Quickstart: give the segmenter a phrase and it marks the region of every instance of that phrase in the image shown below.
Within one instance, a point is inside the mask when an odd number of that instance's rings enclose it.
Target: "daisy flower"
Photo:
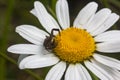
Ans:
[[[91,75],[90,77],[89,71],[96,75],[99,79],[104,80],[119,80],[120,78],[120,61],[116,59],[112,58],[103,55],[101,54],[116,53],[120,52],[120,31],[118,30],[107,30],[115,23],[116,23],[119,18],[119,17],[116,13],[112,13],[110,9],[106,8],[100,9],[102,10],[97,11],[98,4],[95,2],[91,2],[86,5],[78,14],[74,21],[72,26],[70,26],[70,22],[68,4],[66,0],[58,0],[56,4],[56,14],[59,25],[57,22],[46,10],[42,3],[38,1],[35,1],[34,6],[34,10],[33,8],[30,12],[37,17],[41,24],[46,30],[46,32],[31,25],[21,25],[16,28],[16,32],[31,43],[32,44],[17,44],[9,47],[7,51],[18,54],[21,54],[18,61],[19,65],[19,68],[22,69],[28,68],[29,69],[40,68],[49,66],[53,66],[48,73],[45,79],[46,80],[60,80],[65,74],[64,79],[65,80],[92,80]]]

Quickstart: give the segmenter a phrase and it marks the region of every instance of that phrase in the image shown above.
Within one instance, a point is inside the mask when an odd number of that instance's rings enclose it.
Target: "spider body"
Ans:
[[[50,51],[55,48],[57,44],[56,44],[54,39],[55,35],[54,37],[54,31],[58,31],[59,33],[60,35],[60,33],[59,29],[52,29],[51,32],[50,36],[46,36],[46,37],[43,44],[46,50]]]

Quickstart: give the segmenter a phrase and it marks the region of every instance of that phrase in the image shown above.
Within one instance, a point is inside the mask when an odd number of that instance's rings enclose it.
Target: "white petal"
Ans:
[[[114,13],[112,13],[105,21],[102,25],[95,29],[92,33],[93,36],[94,34],[94,36],[99,34],[105,31],[111,27],[118,21],[119,17],[120,16]]]
[[[18,62],[16,63],[20,64],[21,61],[25,58],[31,55],[29,54],[20,54],[19,59],[18,57]],[[41,53],[40,51],[39,54],[39,55],[43,55],[52,54],[50,53],[46,50],[42,49]]]
[[[70,22],[69,13],[68,4],[66,0],[58,0],[56,6],[56,14],[59,22],[62,28],[65,29],[69,27],[70,27]]]
[[[94,15],[97,9],[98,5],[96,2],[91,2],[89,3],[80,11],[73,24],[75,28],[76,27],[82,28],[82,26],[88,22],[88,21],[92,16],[93,15]]]
[[[109,42],[99,43],[97,45],[97,51],[101,52],[110,53],[120,52],[120,41],[111,41],[113,42]]]
[[[87,68],[99,78],[102,80],[108,80],[110,79],[106,76],[107,74],[105,71],[98,66],[88,61],[86,61],[84,62]]]
[[[31,44],[18,44],[16,45],[11,46],[6,50],[9,52],[19,54],[42,54],[40,53],[43,49],[43,46],[39,46]]]
[[[37,17],[40,22],[42,25],[42,27],[43,25],[45,29],[50,33],[52,32],[50,31],[54,28],[59,29],[59,26],[53,17],[48,13],[43,5],[43,4],[38,1],[35,1],[34,5],[36,12]]]
[[[82,79],[83,80],[92,80],[91,76],[90,75],[86,69],[85,67],[80,64],[75,65],[78,67],[78,72],[81,74],[79,75]]]
[[[94,65],[99,66],[99,68],[103,69],[100,71],[110,80],[114,80],[114,79],[110,74],[109,72],[104,69],[104,67],[100,66],[98,62],[97,64],[93,61],[92,60],[94,59],[91,60]]]
[[[107,8],[103,8],[105,9],[102,9],[95,14],[93,18],[94,19],[90,19],[92,20],[88,22],[90,23],[87,23],[86,27],[87,31],[91,33],[101,25],[104,23],[104,22],[108,17],[111,13],[111,10]]]
[[[91,61],[95,64],[99,66],[103,69],[110,74],[110,77],[111,75],[114,79],[115,80],[119,80],[120,78],[120,72],[117,70],[112,68],[100,63],[97,61],[93,59]]]
[[[120,36],[119,38],[120,34],[120,31],[118,30],[111,30],[113,31],[108,31],[100,34],[95,37],[95,41],[98,42],[111,41],[109,42],[114,41],[120,41]]]
[[[22,26],[18,26],[16,29],[17,34],[18,33],[24,38],[32,43],[39,45],[44,43],[43,42],[46,37],[46,35],[49,35],[47,33],[33,26],[29,25],[20,25]]]
[[[93,56],[95,60],[96,60],[101,63],[110,67],[116,68],[116,69],[120,70],[120,61],[116,59],[105,56],[98,54],[94,54]]]
[[[30,55],[28,54],[20,54],[19,58],[18,59],[18,65],[21,61],[21,60]]]
[[[78,69],[76,65],[70,64],[66,72],[65,76],[65,80],[82,80],[82,78],[80,76],[80,72],[79,74]]]
[[[66,63],[61,61],[62,62],[60,62],[53,67],[52,66],[52,70],[51,68],[47,75],[45,80],[61,80],[62,77],[65,71],[66,67]]]
[[[71,76],[71,72],[73,74],[72,69],[72,65],[69,65],[69,66],[65,74],[65,80],[70,80],[73,75]]]
[[[31,13],[35,16],[37,17],[37,13],[35,9],[33,9],[29,12]]]
[[[19,67],[20,69],[29,68],[40,68],[50,66],[56,64],[59,60],[57,57],[52,55],[53,54],[50,54],[46,55],[33,55],[25,58],[20,62]]]

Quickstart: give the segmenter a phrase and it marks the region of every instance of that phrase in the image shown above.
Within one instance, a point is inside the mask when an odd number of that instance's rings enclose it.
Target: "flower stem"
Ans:
[[[31,70],[25,69],[24,71],[33,77],[38,80],[44,80],[39,76],[37,75],[33,72]],[[0,56],[12,63],[16,65],[17,65],[17,62],[13,59],[4,54],[0,52]]]
[[[3,31],[3,34],[1,42],[1,51],[4,53],[6,53],[6,49],[8,44],[8,40],[9,28],[11,17],[13,11],[14,5],[14,0],[9,0],[7,4],[6,5],[7,9],[6,10],[5,18],[3,26],[4,27],[3,30],[0,31]],[[6,76],[5,78],[6,72],[6,60],[4,58],[0,58],[0,65],[1,63],[0,69],[0,73],[1,71],[0,76],[0,80],[6,80]]]

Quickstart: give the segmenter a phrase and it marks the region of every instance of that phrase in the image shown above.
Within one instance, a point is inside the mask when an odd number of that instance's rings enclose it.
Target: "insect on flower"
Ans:
[[[54,37],[54,31],[58,31],[58,32],[60,36],[60,30],[59,29],[55,29],[55,28],[51,30],[51,32],[50,36],[46,36],[46,37],[43,44],[46,50],[50,51],[54,48],[55,48],[57,44],[56,44],[54,39],[55,35]]]

